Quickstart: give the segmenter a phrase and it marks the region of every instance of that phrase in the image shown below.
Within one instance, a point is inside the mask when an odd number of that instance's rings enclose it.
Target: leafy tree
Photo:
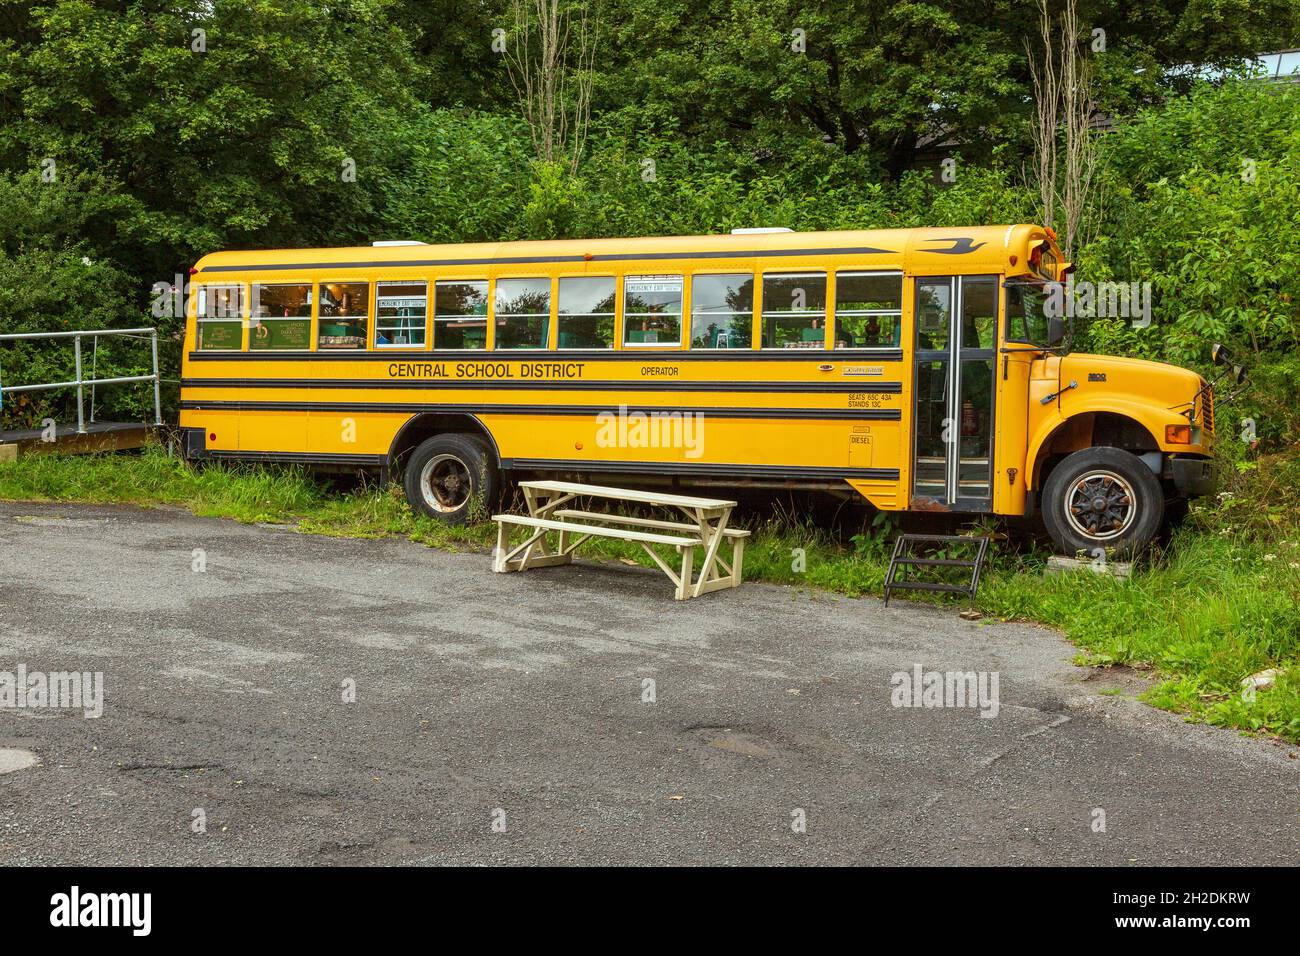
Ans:
[[[506,73],[503,53],[493,49],[493,30],[508,31],[511,21],[506,0],[400,0],[392,14],[406,33],[412,56],[421,69],[411,76],[406,84],[411,93],[434,108],[455,107],[484,111],[498,108],[513,95]]]
[[[1080,274],[1090,278],[1152,283],[1155,321],[1144,330],[1119,322],[1096,322],[1090,331],[1093,348],[1159,358],[1208,370],[1209,343],[1222,340],[1253,369],[1254,384],[1234,414],[1256,418],[1262,438],[1286,442],[1300,441],[1300,414],[1293,397],[1300,392],[1300,248],[1294,240],[1300,223],[1300,132],[1294,120],[1300,113],[1300,85],[1253,82],[1198,86],[1190,95],[1149,110],[1111,134],[1106,145],[1110,212],[1101,227],[1103,238],[1088,248],[1080,262]]]
[[[411,91],[422,75],[408,48],[409,30],[396,24],[391,0],[216,0],[181,4],[156,0],[0,0],[0,224],[0,317],[6,331],[157,323],[169,337],[179,330],[179,317],[149,315],[153,284],[181,275],[196,258],[215,249],[246,246],[325,245],[365,241],[387,221],[382,208],[393,184],[409,178],[411,138],[404,133],[422,107]],[[8,378],[56,370],[68,364],[67,349],[7,349]],[[174,368],[180,350],[171,347],[163,357]]]
[[[432,242],[485,241],[531,237],[521,226],[520,212],[527,200],[531,173],[529,139],[517,116],[442,108],[419,116],[393,135],[395,149],[408,158],[401,175],[383,181],[381,191],[386,235]]]
[[[1,0],[10,27],[0,71],[0,168],[26,170],[52,159],[60,176],[90,170],[113,179],[137,206],[109,247],[140,275],[165,278],[208,250],[229,246],[314,244],[364,238],[381,218],[373,199],[379,183],[399,173],[401,159],[388,150],[389,129],[402,126],[418,106],[407,86],[420,72],[408,53],[406,33],[393,24],[389,0],[215,0],[209,3],[55,1],[43,5]]]
[[[953,148],[943,143],[959,142],[968,161],[985,161],[998,143],[1022,141],[1029,104],[1026,46],[1036,32],[1032,4],[1010,0],[852,0],[832,4],[822,0],[655,0],[611,0],[602,8],[613,37],[613,50],[606,49],[597,102],[608,111],[634,110],[644,123],[678,127],[689,141],[725,141],[784,154],[790,144],[820,137],[849,153],[868,150],[891,178],[896,180],[924,154]],[[1226,63],[1294,40],[1300,32],[1300,14],[1288,0],[1240,0],[1231,4],[1210,4],[1200,0],[1095,0],[1081,5],[1081,20],[1104,44],[1108,68],[1103,108],[1124,112],[1173,88],[1184,80],[1167,75],[1166,66]]]

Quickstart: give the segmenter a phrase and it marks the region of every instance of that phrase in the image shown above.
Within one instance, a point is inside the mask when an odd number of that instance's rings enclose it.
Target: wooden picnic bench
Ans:
[[[493,568],[497,573],[570,563],[577,547],[592,537],[614,538],[639,543],[676,586],[676,600],[682,600],[723,588],[736,587],[741,583],[744,543],[750,531],[727,527],[736,502],[731,501],[557,481],[528,481],[520,483],[529,511],[527,515],[499,514],[492,517],[499,525]],[[583,498],[663,508],[683,513],[687,521],[637,517],[564,506]],[[672,567],[651,545],[674,548],[680,556],[680,567]],[[510,530],[518,525],[532,530],[524,542],[511,547]],[[732,543],[730,562],[719,554],[724,539]],[[704,552],[698,575],[694,576],[695,550]],[[558,535],[557,544],[551,545],[550,534]]]

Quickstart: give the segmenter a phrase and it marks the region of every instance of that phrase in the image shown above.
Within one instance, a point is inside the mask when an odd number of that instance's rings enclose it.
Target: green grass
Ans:
[[[988,617],[1039,622],[1061,629],[1079,649],[1078,662],[1098,666],[1129,666],[1154,678],[1143,700],[1189,718],[1300,742],[1300,492],[1300,466],[1294,459],[1250,464],[1232,483],[1236,490],[1198,506],[1168,546],[1143,559],[1129,582],[1087,572],[1044,578],[1045,552],[1019,554],[995,547],[976,604]],[[401,536],[441,549],[486,549],[495,542],[495,527],[486,517],[459,528],[413,515],[397,486],[337,492],[300,469],[253,466],[210,466],[194,469],[154,447],[137,456],[58,457],[34,456],[0,466],[0,499],[180,506],[199,516],[227,517],[246,522],[293,522],[306,533],[358,537]],[[786,517],[758,526],[746,552],[745,578],[854,595],[880,594],[888,561],[892,523],[882,520],[844,546],[826,532]],[[601,538],[583,546],[588,557],[651,563],[637,545]],[[1240,679],[1269,667],[1285,669],[1276,686],[1245,700],[1240,691]]]

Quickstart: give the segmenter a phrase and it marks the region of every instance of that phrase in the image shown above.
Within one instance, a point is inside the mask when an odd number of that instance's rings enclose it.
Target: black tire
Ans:
[[[428,438],[412,452],[406,464],[403,483],[408,501],[416,512],[452,524],[463,524],[475,509],[485,512],[496,500],[500,486],[499,470],[494,456],[480,439],[469,434],[449,433]]]
[[[1127,451],[1106,447],[1095,447],[1071,453],[1051,471],[1043,489],[1042,514],[1048,533],[1062,553],[1072,557],[1082,550],[1088,558],[1097,556],[1097,549],[1117,557],[1128,557],[1141,552],[1154,540],[1163,520],[1164,496],[1157,478],[1139,458]]]

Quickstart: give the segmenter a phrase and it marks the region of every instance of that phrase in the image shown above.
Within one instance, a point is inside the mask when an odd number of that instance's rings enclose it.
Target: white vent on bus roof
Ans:
[[[417,246],[420,246],[428,244],[421,241],[409,240],[383,240],[372,242],[372,246],[377,247]]]
[[[754,234],[787,233],[794,232],[793,228],[785,227],[755,227],[751,228],[735,228],[731,230],[731,234],[735,235]]]

